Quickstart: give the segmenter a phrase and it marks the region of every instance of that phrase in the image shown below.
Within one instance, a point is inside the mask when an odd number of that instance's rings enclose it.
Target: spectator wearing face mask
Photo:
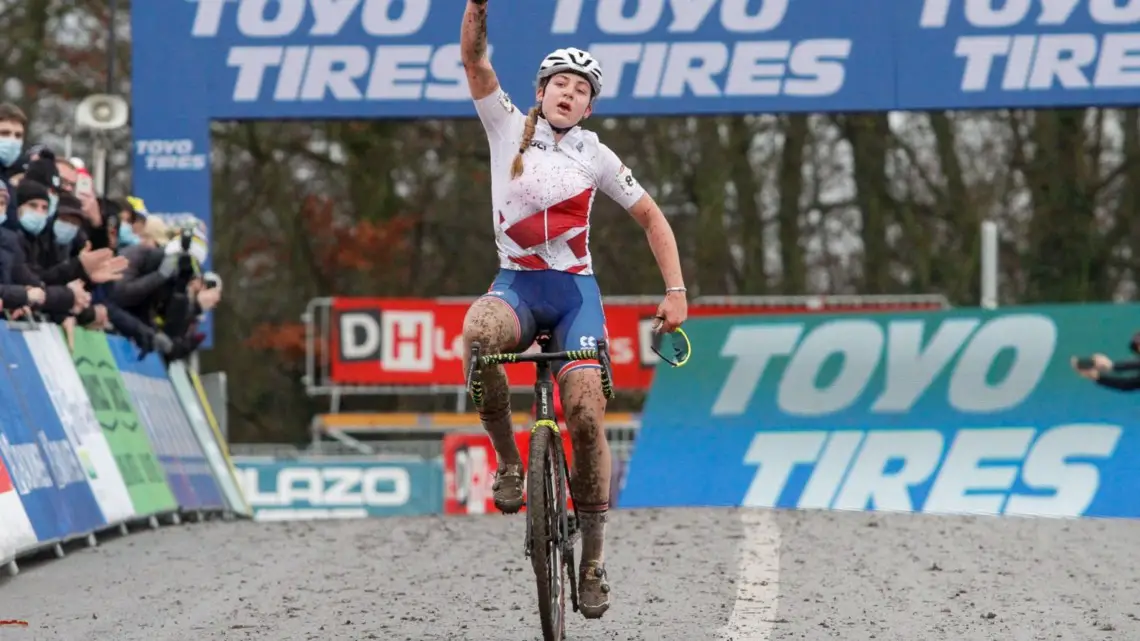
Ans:
[[[39,184],[47,190],[49,201],[49,206],[47,214],[49,219],[53,216],[58,205],[60,179],[54,155],[50,150],[41,146],[34,146],[29,151],[29,155],[21,158],[13,168],[17,172],[10,180],[17,186],[25,181],[31,181]],[[10,206],[8,211],[9,215],[4,224],[12,229],[19,229],[18,216],[15,215],[15,210]]]
[[[92,250],[80,234],[83,218],[81,203],[75,196],[65,193],[59,197],[56,215],[50,218],[42,206],[49,194],[42,185],[25,177],[17,188],[17,193],[25,195],[27,200],[21,203],[18,215],[20,247],[27,265],[35,274],[38,279],[47,285],[66,285],[87,291],[88,285],[107,282],[119,278],[126,267],[126,260],[115,257],[111,249]]]
[[[0,103],[0,191],[4,191],[10,200],[7,176],[10,169],[20,157],[23,146],[28,120],[23,111],[11,103]],[[0,211],[7,212],[7,204]]]
[[[27,306],[33,301],[29,300],[30,292],[28,287],[16,283],[16,277],[13,273],[14,266],[17,258],[20,254],[18,240],[14,232],[0,227],[0,310],[16,310]],[[15,198],[10,198],[9,191],[5,185],[0,185],[0,212],[6,212],[10,199],[15,206]],[[42,289],[30,295],[38,304],[43,302],[44,294]]]
[[[76,280],[64,285],[49,285],[40,278],[35,264],[29,261],[25,250],[29,245],[29,238],[38,243],[47,226],[48,194],[46,187],[32,181],[24,180],[16,187],[14,200],[20,232],[0,227],[0,259],[3,263],[3,283],[24,288],[25,297],[22,301],[12,299],[19,294],[10,287],[3,292],[5,308],[9,310],[26,305],[35,310],[50,314],[76,314],[87,308],[91,297],[85,290],[81,281]]]
[[[120,242],[125,246],[132,246],[140,243],[145,232],[147,221],[151,218],[143,200],[135,196],[129,196],[125,199],[120,218],[119,231]]]

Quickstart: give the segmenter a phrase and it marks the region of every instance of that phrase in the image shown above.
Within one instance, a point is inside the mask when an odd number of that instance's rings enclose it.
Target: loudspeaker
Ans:
[[[129,115],[129,107],[126,100],[118,96],[107,94],[94,94],[82,100],[76,108],[75,120],[77,127],[98,130],[108,130],[120,128],[127,124]]]

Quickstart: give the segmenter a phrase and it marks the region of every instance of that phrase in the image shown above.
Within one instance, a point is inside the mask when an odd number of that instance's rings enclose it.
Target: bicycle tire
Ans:
[[[565,630],[565,567],[561,544],[561,522],[565,508],[563,471],[553,440],[557,435],[554,430],[541,425],[531,436],[527,482],[527,503],[526,510],[530,524],[532,551],[531,557],[538,595],[538,603],[544,641],[562,641]]]

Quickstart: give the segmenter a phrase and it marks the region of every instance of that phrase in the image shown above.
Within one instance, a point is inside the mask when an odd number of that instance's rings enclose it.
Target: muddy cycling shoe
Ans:
[[[579,609],[586,619],[598,619],[607,611],[610,605],[609,601],[610,587],[606,579],[606,572],[602,564],[594,561],[583,564],[580,570],[578,586],[578,593]]]
[[[513,514],[518,512],[523,505],[523,486],[524,480],[522,463],[512,465],[500,465],[496,472],[495,480],[492,486],[494,503],[498,510],[506,514]]]

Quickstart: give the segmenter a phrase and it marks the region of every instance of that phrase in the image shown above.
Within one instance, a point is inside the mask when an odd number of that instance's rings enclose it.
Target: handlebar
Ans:
[[[478,343],[472,344],[468,383],[474,395],[481,396],[481,386],[474,376],[482,365],[500,365],[530,362],[535,363],[562,360],[597,360],[602,367],[601,378],[602,390],[607,399],[616,398],[612,383],[612,374],[608,352],[604,341],[598,341],[598,349],[584,349],[553,352],[513,353],[479,354],[480,347]]]

